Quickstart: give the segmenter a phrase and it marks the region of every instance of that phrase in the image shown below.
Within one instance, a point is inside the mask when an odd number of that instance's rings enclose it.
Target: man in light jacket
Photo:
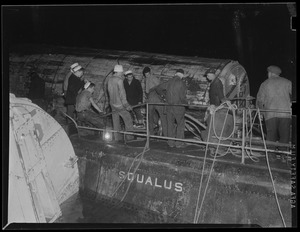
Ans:
[[[132,118],[129,112],[130,111],[132,111],[132,108],[127,101],[126,97],[126,93],[124,88],[123,79],[124,81],[123,74],[123,66],[121,65],[115,65],[114,70],[113,76],[109,77],[107,85],[108,91],[112,113],[113,125],[113,129],[117,131],[121,131],[120,116],[123,120],[125,125],[125,131],[132,131],[133,129],[133,125]],[[122,135],[116,132],[114,133],[115,137],[115,141],[118,141],[122,140]],[[128,140],[132,140],[134,136],[130,135],[126,135],[126,139]]]
[[[263,82],[260,87],[257,96],[256,106],[262,110],[269,110],[262,113],[264,117],[267,131],[267,140],[276,142],[277,141],[281,143],[288,143],[290,140],[290,135],[291,113],[287,112],[279,112],[282,111],[291,111],[291,103],[292,85],[291,81],[286,79],[287,78],[280,77],[281,69],[276,66],[272,65],[267,68],[268,74],[268,79]]]

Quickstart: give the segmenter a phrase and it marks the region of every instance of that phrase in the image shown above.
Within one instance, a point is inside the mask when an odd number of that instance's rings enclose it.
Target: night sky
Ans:
[[[244,4],[170,4],[160,5],[156,4],[144,5],[60,5],[2,6],[3,18],[3,44],[9,48],[18,43],[29,43],[59,45],[74,47],[81,47],[130,51],[139,51],[168,54],[238,60],[245,68],[249,77],[251,95],[256,97],[259,86],[267,78],[266,67],[272,64],[277,65],[283,70],[281,75],[293,81],[295,87],[296,63],[296,32],[291,30],[290,18],[293,13],[293,8],[289,8],[286,4]],[[239,37],[241,43],[237,43]]]

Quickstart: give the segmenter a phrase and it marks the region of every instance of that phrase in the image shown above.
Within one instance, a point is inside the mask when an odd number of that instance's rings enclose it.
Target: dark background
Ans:
[[[267,77],[266,68],[270,65],[278,65],[282,70],[282,75],[293,82],[293,100],[296,100],[295,90],[296,60],[296,32],[291,30],[290,16],[296,15],[295,4],[280,3],[250,4],[217,4],[146,4],[102,5],[41,5],[3,6],[3,45],[8,49],[17,43],[37,43],[68,46],[131,51],[139,51],[190,56],[236,60],[244,66],[248,74],[249,78],[251,95],[256,97],[259,86]]]

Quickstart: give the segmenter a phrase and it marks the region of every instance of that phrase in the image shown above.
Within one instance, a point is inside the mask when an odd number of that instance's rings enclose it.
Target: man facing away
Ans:
[[[126,93],[124,88],[123,79],[123,66],[121,65],[115,65],[113,74],[108,80],[107,87],[110,101],[111,111],[112,109],[113,128],[116,132],[121,130],[120,117],[123,119],[125,126],[125,131],[132,131],[133,129],[133,125],[132,118],[129,112],[133,109],[132,108],[127,101],[126,97]],[[120,133],[114,132],[115,137],[115,141],[119,141],[123,139]],[[129,140],[133,139],[133,135],[126,135],[126,139]]]
[[[161,96],[165,93],[163,92],[166,91],[166,102],[171,105],[176,104],[187,104],[186,94],[187,88],[185,84],[182,80],[185,72],[181,69],[177,69],[174,77],[166,82],[160,85],[155,88],[157,93]],[[166,106],[167,122],[167,131],[168,137],[172,137],[180,139],[184,139],[185,119],[184,120],[185,110],[185,106]],[[183,147],[186,145],[181,141],[168,140],[168,144],[171,148],[175,146],[178,148]]]
[[[140,81],[135,78],[131,70],[129,70],[124,73],[125,77],[124,82],[124,86],[126,94],[126,98],[128,102],[131,106],[142,104],[143,100],[143,92],[142,87]],[[140,107],[136,107],[132,109],[136,117],[138,125],[142,125],[143,123],[143,118]]]
[[[277,112],[268,111],[262,112],[264,117],[267,131],[267,140],[276,142],[277,140],[281,143],[288,143],[290,140],[290,133],[291,113],[279,111],[291,111],[291,103],[292,85],[291,81],[286,79],[287,78],[280,77],[281,69],[276,66],[272,65],[267,68],[268,74],[268,79],[263,82],[260,87],[257,96],[256,105],[259,109],[264,110],[274,110]]]
[[[100,112],[101,114],[102,112],[93,99],[93,95],[95,86],[95,84],[90,82],[87,82],[84,87],[84,90],[77,96],[76,101],[76,110],[78,118],[78,120],[85,121],[90,123],[98,128],[103,128],[104,126],[102,119],[99,116]],[[91,107],[92,106],[99,114],[95,113]]]

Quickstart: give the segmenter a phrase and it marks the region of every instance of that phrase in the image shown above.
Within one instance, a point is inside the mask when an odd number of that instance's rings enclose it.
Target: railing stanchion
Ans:
[[[149,128],[149,107],[147,102],[146,104],[146,124],[147,134],[146,149],[149,149],[149,141],[150,137]]]
[[[244,109],[243,108],[242,121],[242,159],[241,163],[244,164],[245,164],[245,114],[246,110]]]

